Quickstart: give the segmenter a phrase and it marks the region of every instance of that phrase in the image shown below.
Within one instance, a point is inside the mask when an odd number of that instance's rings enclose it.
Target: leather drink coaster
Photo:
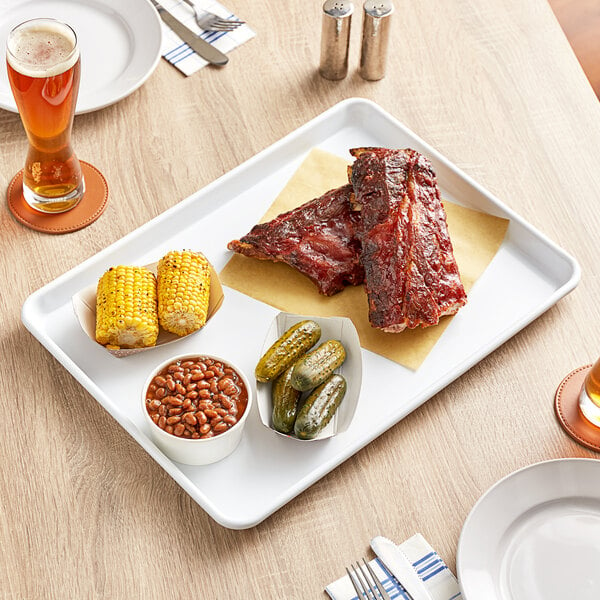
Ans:
[[[593,425],[582,415],[579,409],[579,396],[586,376],[592,364],[575,369],[565,377],[557,389],[555,397],[555,412],[561,426],[578,443],[592,450],[600,451],[600,428]]]
[[[22,191],[22,170],[17,173],[8,186],[7,199],[9,208],[14,217],[25,226],[41,232],[53,234],[62,234],[76,231],[85,227],[96,221],[105,210],[108,200],[108,186],[104,177],[97,168],[86,162],[80,161],[85,182],[85,192],[81,200],[74,208],[62,213],[48,214],[37,211],[30,207],[25,200]]]

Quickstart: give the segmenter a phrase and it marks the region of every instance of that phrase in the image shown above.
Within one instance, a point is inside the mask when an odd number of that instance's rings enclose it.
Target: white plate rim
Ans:
[[[502,492],[505,486],[516,478],[520,478],[534,474],[540,470],[557,469],[564,465],[570,464],[578,468],[584,466],[595,468],[600,471],[600,460],[594,458],[576,457],[566,457],[540,461],[520,468],[506,475],[489,487],[478,499],[467,516],[462,527],[457,548],[456,571],[460,589],[465,600],[474,600],[480,597],[478,590],[472,588],[470,579],[466,574],[467,567],[465,554],[471,550],[466,550],[467,545],[472,543],[471,540],[474,535],[472,530],[474,521],[485,507],[487,503],[491,502],[497,494]],[[559,502],[558,498],[552,497],[545,500],[541,499],[534,504],[528,511],[549,501]],[[516,513],[511,517],[514,522],[525,513]],[[600,487],[593,499],[600,501]],[[573,493],[563,495],[562,500],[573,497]],[[487,600],[495,600],[493,597]]]
[[[114,20],[120,19],[134,40],[133,55],[139,62],[139,68],[132,72],[127,70],[111,81],[107,83],[104,89],[91,91],[89,95],[81,84],[75,115],[92,112],[114,104],[127,97],[143,85],[155,70],[161,57],[162,33],[162,25],[157,12],[147,0],[127,0],[125,5],[119,0],[77,0],[79,8],[94,7],[99,8],[108,14],[114,14]],[[2,22],[11,22],[11,8],[19,4],[21,8],[28,7],[24,18],[34,18],[40,16],[53,16],[57,6],[68,5],[76,0],[58,0],[52,3],[51,8],[39,9],[44,0],[33,0],[23,3],[13,0],[1,0]],[[6,79],[2,77],[0,81],[0,108],[16,114],[17,108]],[[83,37],[81,31],[93,26],[90,19],[82,19],[78,21],[79,37]],[[6,40],[3,36],[0,42],[4,58]],[[14,24],[26,19],[14,19]],[[143,43],[143,48],[139,45],[140,39]]]

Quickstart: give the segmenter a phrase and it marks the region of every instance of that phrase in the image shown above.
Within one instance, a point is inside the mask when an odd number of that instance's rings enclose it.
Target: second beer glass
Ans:
[[[583,386],[581,390],[579,401],[579,407],[581,412],[588,421],[597,427],[600,427],[600,357],[587,375]]]
[[[23,197],[32,208],[45,213],[59,213],[71,209],[80,201],[85,189],[81,167],[71,145],[71,134],[80,80],[80,55],[76,34],[67,24],[51,19],[34,19],[20,24],[10,32],[7,42],[7,67],[9,80],[19,113],[29,141],[29,147],[23,174]]]

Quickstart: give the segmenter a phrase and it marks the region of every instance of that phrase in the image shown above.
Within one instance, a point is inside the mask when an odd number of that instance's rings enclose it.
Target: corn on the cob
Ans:
[[[160,324],[165,330],[181,336],[191,333],[201,328],[206,322],[208,309],[210,285],[210,269],[208,261],[202,254],[189,251],[171,251],[160,260],[157,269],[158,293],[158,311]]]
[[[155,345],[159,329],[157,309],[157,296],[156,279],[153,273],[143,267],[125,266],[121,265],[110,269],[102,275],[98,283],[96,309],[96,339],[100,344],[115,348],[137,348]]]

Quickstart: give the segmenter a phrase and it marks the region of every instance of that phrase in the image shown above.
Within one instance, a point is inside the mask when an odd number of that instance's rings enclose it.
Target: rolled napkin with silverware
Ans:
[[[220,3],[210,0],[177,0],[176,4],[168,3],[168,9],[157,0],[151,0],[162,20],[163,37],[160,54],[171,64],[188,77],[210,63],[222,67],[228,60],[227,53],[255,36],[255,32]]]
[[[462,597],[456,578],[441,558],[429,544],[421,534],[417,534],[399,545],[382,536],[377,536],[371,540],[371,547],[377,556],[368,564],[390,599],[400,598],[411,600],[458,600]],[[328,585],[325,590],[332,600],[355,600],[358,594],[348,571],[346,575]],[[362,581],[368,585],[369,577]]]

